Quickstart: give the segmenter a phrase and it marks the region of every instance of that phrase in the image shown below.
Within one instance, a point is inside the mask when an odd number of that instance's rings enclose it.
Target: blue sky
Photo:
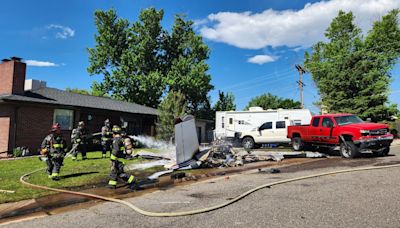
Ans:
[[[325,1],[279,0],[208,0],[196,1],[174,0],[106,1],[80,1],[76,0],[52,1],[3,1],[0,10],[0,58],[15,56],[24,58],[28,64],[27,78],[46,80],[49,86],[63,89],[67,87],[89,89],[93,80],[101,80],[101,76],[91,76],[85,71],[89,64],[86,48],[94,46],[95,27],[93,14],[95,10],[115,8],[120,16],[135,21],[141,9],[153,6],[165,11],[163,26],[170,29],[175,14],[183,13],[196,24],[196,31],[203,36],[205,41],[212,51],[209,61],[212,83],[216,89],[210,93],[213,104],[217,99],[218,90],[234,92],[238,109],[243,109],[252,97],[268,92],[286,98],[299,99],[299,90],[296,83],[299,77],[293,65],[302,63],[305,50],[309,50],[310,45],[319,40],[323,40],[324,30],[339,9],[352,10],[356,17],[356,22],[365,32],[370,28],[373,21],[379,18],[391,9],[400,7],[400,0],[337,0]],[[306,106],[316,113],[318,109],[311,104],[318,99],[317,91],[308,73],[303,78],[306,85],[304,92]],[[390,97],[391,102],[399,104],[400,84],[399,78],[400,68],[398,63],[393,72],[392,93]]]

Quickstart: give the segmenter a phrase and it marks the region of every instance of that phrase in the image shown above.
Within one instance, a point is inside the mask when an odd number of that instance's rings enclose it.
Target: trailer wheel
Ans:
[[[345,142],[341,142],[340,145],[340,153],[343,158],[354,158],[358,156],[359,154],[359,148],[351,141],[347,141]]]
[[[300,137],[296,137],[292,138],[292,144],[293,150],[298,151],[302,150],[304,148],[304,144],[301,139]]]
[[[253,149],[255,145],[255,143],[253,139],[254,138],[249,137],[245,137],[242,141],[242,145],[244,149]]]

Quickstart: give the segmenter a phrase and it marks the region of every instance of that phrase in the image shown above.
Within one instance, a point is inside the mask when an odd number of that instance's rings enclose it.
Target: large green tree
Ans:
[[[160,25],[164,14],[163,10],[157,10],[152,7],[141,11],[138,21],[130,23],[127,19],[119,18],[115,10],[101,11],[95,11],[95,22],[98,32],[95,36],[96,46],[88,49],[90,65],[87,70],[91,75],[99,74],[104,76],[104,80],[100,83],[93,84],[93,90],[102,91],[120,99],[153,107],[157,107],[161,100],[162,96],[172,90],[182,92],[186,97],[188,110],[195,114],[208,102],[207,94],[214,87],[210,84],[211,78],[207,72],[209,68],[206,61],[209,57],[209,50],[200,36],[195,34],[192,21],[187,20],[181,15],[176,16],[170,33]]]
[[[233,93],[229,92],[226,93],[226,95],[223,91],[219,91],[219,99],[214,106],[214,110],[217,111],[234,111],[236,110],[235,99]]]
[[[182,116],[186,111],[186,107],[187,105],[185,96],[179,91],[176,92],[172,90],[164,97],[157,110],[158,112],[158,120],[156,124],[157,137],[162,140],[169,141],[174,134],[175,119]]]
[[[397,107],[388,103],[389,86],[391,81],[391,71],[393,67],[400,55],[400,29],[398,17],[399,11],[393,10],[374,23],[372,28],[364,38],[361,31],[354,23],[354,17],[351,12],[347,13],[340,11],[337,17],[333,19],[330,26],[326,31],[325,35],[328,41],[316,43],[313,47],[312,54],[305,53],[305,65],[308,71],[311,72],[313,79],[316,83],[321,97],[320,106],[328,112],[344,112],[357,114],[364,118],[369,117],[376,121],[381,120],[397,112]]]
[[[246,107],[245,110],[247,110],[251,107],[261,107],[265,110],[270,109],[276,109],[280,108],[285,109],[296,109],[300,108],[301,104],[300,102],[289,99],[281,98],[270,93],[266,93],[259,96],[252,98]]]

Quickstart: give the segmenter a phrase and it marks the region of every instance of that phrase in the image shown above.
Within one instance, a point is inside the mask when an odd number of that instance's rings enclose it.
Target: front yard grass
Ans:
[[[80,155],[78,155],[79,161],[72,162],[71,157],[64,159],[64,165],[61,169],[60,176],[62,180],[56,181],[49,179],[45,170],[41,171],[30,176],[29,181],[31,183],[43,185],[58,188],[69,188],[90,185],[102,183],[106,184],[108,180],[108,176],[110,171],[110,158],[101,159],[101,152],[88,152],[88,160],[80,161]],[[33,189],[25,186],[19,181],[20,177],[24,174],[40,168],[47,168],[46,164],[38,159],[38,157],[30,157],[12,160],[6,160],[0,161],[0,189],[15,191],[15,193],[0,193],[0,203],[12,202],[34,198],[55,193],[48,191]],[[132,160],[127,160],[126,164],[138,163],[144,160],[142,159],[136,159]],[[155,150],[147,150],[152,152]]]

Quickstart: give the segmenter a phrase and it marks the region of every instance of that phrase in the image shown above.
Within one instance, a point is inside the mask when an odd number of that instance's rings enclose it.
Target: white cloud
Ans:
[[[244,12],[239,13],[235,12],[220,12],[215,14],[211,14],[207,17],[208,25],[203,25],[199,32],[205,37],[211,40],[226,43],[240,48],[253,49],[260,49],[269,46],[276,47],[280,46],[297,47],[308,47],[318,41],[324,40],[324,33],[333,18],[337,15],[339,10],[352,11],[356,18],[356,23],[365,32],[371,28],[373,22],[379,19],[390,10],[396,8],[400,8],[400,0],[332,0],[306,4],[303,9],[297,10],[286,10],[280,11],[268,9],[260,13]]]
[[[54,30],[58,32],[55,33],[55,37],[58,39],[66,39],[75,35],[75,31],[72,28],[65,26],[53,24],[46,26],[46,29],[50,30]]]
[[[261,65],[269,62],[274,62],[277,58],[273,56],[265,55],[257,55],[252,57],[247,60],[248,62],[257,64]]]
[[[53,62],[44,61],[30,60],[26,60],[25,62],[28,66],[43,67],[58,67],[59,65],[60,64],[51,63]]]

